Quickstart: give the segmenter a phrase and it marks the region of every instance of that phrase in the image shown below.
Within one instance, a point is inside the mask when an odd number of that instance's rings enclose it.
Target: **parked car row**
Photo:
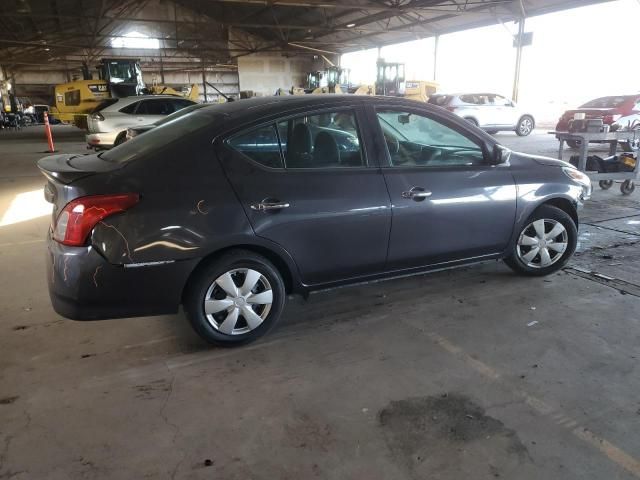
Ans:
[[[176,113],[148,129],[115,148],[98,154],[48,156],[37,163],[47,179],[45,197],[54,205],[48,241],[48,283],[54,310],[66,317],[81,320],[174,313],[183,304],[193,328],[209,343],[237,346],[256,339],[273,327],[281,316],[287,295],[367,280],[440,269],[491,259],[502,259],[519,274],[546,275],[563,267],[573,253],[577,242],[578,209],[591,192],[590,178],[563,161],[511,152],[477,126],[438,106],[396,98],[343,95],[312,95],[250,99],[232,103],[187,107],[190,111]],[[176,99],[138,98],[119,100],[97,112],[93,125],[135,115],[150,102]]]

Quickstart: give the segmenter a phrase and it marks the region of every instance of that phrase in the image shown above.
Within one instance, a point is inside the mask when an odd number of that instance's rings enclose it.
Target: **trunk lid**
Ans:
[[[71,185],[80,179],[121,168],[122,165],[104,160],[97,154],[86,155],[70,154],[60,154],[44,157],[37,162],[38,167],[46,178],[47,182],[44,188],[44,196],[46,201],[54,205],[52,217],[54,224],[58,213],[68,202],[79,195],[78,189]]]
[[[69,184],[81,178],[100,173],[112,171],[122,167],[124,165],[102,159],[100,154],[86,154],[82,155],[74,154],[62,154],[45,157],[37,162],[38,167],[48,180],[64,184]]]
[[[616,113],[615,109],[607,108],[577,108],[579,109],[570,110],[566,111],[563,116],[567,119],[572,119],[575,113],[585,113],[586,119],[596,119],[601,118],[607,115],[615,114]]]

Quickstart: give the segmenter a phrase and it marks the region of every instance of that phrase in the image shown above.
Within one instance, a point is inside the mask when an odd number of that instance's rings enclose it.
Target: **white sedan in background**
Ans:
[[[125,141],[127,129],[132,127],[151,124],[181,109],[196,104],[193,101],[172,95],[146,95],[104,100],[88,117],[87,122],[89,134],[85,137],[89,148],[102,149],[108,149]]]

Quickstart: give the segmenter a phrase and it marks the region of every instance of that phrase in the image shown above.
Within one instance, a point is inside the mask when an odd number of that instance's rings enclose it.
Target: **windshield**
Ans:
[[[137,83],[137,78],[135,64],[129,61],[110,61],[108,64],[109,81],[113,83]]]
[[[116,163],[124,163],[145,155],[161,150],[175,141],[207,127],[211,127],[219,122],[223,115],[215,115],[209,112],[196,112],[191,115],[184,115],[167,122],[160,126],[151,130],[143,135],[139,135],[128,141],[123,143],[116,147],[100,154],[100,158],[104,160]]]
[[[202,104],[197,104],[186,107],[179,110],[153,123],[153,125],[158,126],[164,125],[164,124],[181,117],[187,114],[199,109],[210,105],[211,104],[201,103]]]
[[[610,97],[602,97],[588,102],[582,105],[580,108],[614,108],[619,106],[631,97],[621,96],[612,96]]]

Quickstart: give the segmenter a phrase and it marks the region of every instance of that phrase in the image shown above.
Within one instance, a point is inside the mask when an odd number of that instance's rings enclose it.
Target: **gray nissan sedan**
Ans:
[[[457,266],[490,259],[503,259],[515,272],[534,276],[551,274],[566,264],[576,247],[579,206],[592,193],[589,178],[565,162],[511,152],[486,133],[441,108],[396,98],[341,95],[309,95],[252,99],[201,108],[158,127],[107,152],[89,155],[58,155],[44,158],[37,163],[48,181],[44,194],[54,206],[47,253],[49,291],[55,311],[70,319],[87,320],[176,313],[182,303],[193,327],[206,341],[220,345],[240,345],[256,339],[272,328],[281,316],[287,295],[380,278]]]

